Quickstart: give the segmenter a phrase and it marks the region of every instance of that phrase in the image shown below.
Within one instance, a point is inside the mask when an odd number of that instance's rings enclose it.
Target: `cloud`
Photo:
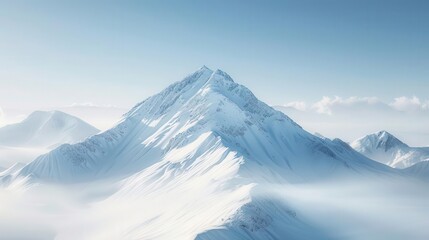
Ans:
[[[339,108],[347,108],[354,107],[358,106],[359,107],[371,105],[376,105],[381,103],[382,102],[375,97],[354,97],[344,98],[336,96],[332,98],[325,96],[321,99],[321,100],[313,104],[312,105],[312,109],[316,111],[318,113],[323,114],[332,115],[334,111],[334,109]]]
[[[389,104],[392,108],[398,111],[412,111],[429,110],[429,101],[422,102],[419,98],[415,96],[411,97],[401,96],[402,97],[395,98],[393,102]]]
[[[284,105],[284,107],[288,107],[293,108],[300,111],[306,111],[307,109],[307,104],[305,102],[301,101],[293,101],[295,102],[291,102]]]
[[[387,103],[382,101],[376,97],[351,97],[345,98],[337,96],[331,97],[325,96],[320,100],[313,103],[309,103],[302,101],[292,101],[282,106],[295,109],[301,111],[314,112],[320,114],[330,115],[347,112],[354,111],[384,110],[396,112],[417,112],[422,111],[429,112],[429,100],[423,101],[416,96],[410,97],[403,96],[394,98],[392,102]]]

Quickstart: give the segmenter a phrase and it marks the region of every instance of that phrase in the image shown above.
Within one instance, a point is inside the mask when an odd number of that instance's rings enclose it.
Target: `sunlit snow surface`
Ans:
[[[311,135],[286,116],[261,102],[246,88],[236,83],[224,72],[203,67],[183,80],[170,86],[160,93],[143,101],[130,110],[115,127],[75,145],[65,144],[42,156],[25,166],[3,172],[1,179],[3,186],[0,197],[5,201],[1,206],[0,231],[10,238],[101,239],[374,239],[425,239],[429,234],[422,224],[428,221],[426,201],[429,195],[424,183],[401,172],[371,160],[358,153],[341,140],[324,139]]]

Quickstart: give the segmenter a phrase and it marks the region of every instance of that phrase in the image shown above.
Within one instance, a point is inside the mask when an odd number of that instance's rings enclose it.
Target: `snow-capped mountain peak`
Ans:
[[[190,111],[192,116],[222,115],[222,110],[231,111],[234,109],[238,112],[245,113],[250,118],[257,118],[258,120],[275,115],[279,118],[287,119],[290,122],[294,122],[282,113],[276,111],[264,103],[258,100],[250,90],[243,86],[234,82],[228,74],[221,70],[214,71],[204,66],[184,79],[171,85],[160,93],[155,95],[136,105],[132,110],[125,114],[125,118],[148,119],[150,114],[152,119],[167,118],[168,113],[175,114],[178,108]],[[231,118],[236,117],[241,114],[228,116]],[[298,126],[295,122],[294,125]],[[176,111],[171,110],[176,109]]]
[[[210,68],[205,65],[204,65],[198,70],[203,71],[212,71]]]
[[[383,130],[377,133],[378,141],[378,147],[382,147],[386,150],[396,146],[407,146],[407,145],[394,136],[388,132]]]
[[[397,138],[393,135],[386,131],[381,131],[368,135],[356,140],[349,145],[356,150],[369,158],[376,160],[384,164],[397,168],[406,168],[420,161],[429,160],[429,148],[420,147],[411,147],[406,144]]]
[[[361,138],[356,140],[350,144],[354,149],[358,149],[361,152],[365,152],[370,153],[376,150],[381,150],[386,152],[394,148],[404,148],[408,147],[407,145],[388,132],[383,130],[372,134],[370,134]]]
[[[75,117],[60,111],[35,111],[20,123],[13,124],[0,128],[0,145],[9,146],[45,147],[52,148],[64,143],[74,143],[82,140],[89,136],[93,135],[99,132],[99,130],[83,121]]]

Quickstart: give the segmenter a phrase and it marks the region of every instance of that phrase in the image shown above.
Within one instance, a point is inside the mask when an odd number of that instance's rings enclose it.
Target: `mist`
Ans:
[[[154,198],[137,198],[124,195],[113,198],[112,196],[119,188],[119,184],[107,183],[103,181],[89,184],[62,185],[42,184],[26,186],[12,186],[0,189],[0,198],[3,202],[0,206],[0,231],[5,239],[72,239],[77,236],[89,239],[105,239],[113,234],[120,236],[127,236],[126,229],[119,226],[139,226],[138,222],[147,226],[139,230],[144,234],[147,229],[156,230],[153,217],[160,213],[169,214],[162,202],[169,202],[169,209],[182,208],[190,201],[171,201],[175,193],[161,195]],[[429,191],[424,182],[399,178],[383,179],[378,178],[370,180],[327,181],[316,183],[272,185],[260,186],[265,190],[259,193],[281,201],[296,212],[298,219],[326,232],[334,239],[425,239],[429,234],[429,230],[426,226],[429,221],[429,207],[427,203],[429,199]],[[187,223],[183,221],[177,227]]]
[[[427,239],[429,232],[427,225],[429,221],[429,207],[427,203],[429,199],[429,191],[427,187],[427,183],[416,180],[402,179],[377,179],[344,180],[316,183],[268,186],[264,189],[271,189],[265,194],[272,194],[281,199],[292,209],[297,212],[297,216],[302,220],[329,233],[333,239],[348,239],[353,240],[364,239],[368,240],[373,239]]]

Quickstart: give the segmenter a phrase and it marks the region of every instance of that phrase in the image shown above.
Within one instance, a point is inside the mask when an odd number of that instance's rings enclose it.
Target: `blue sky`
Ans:
[[[324,96],[375,96],[386,101],[401,96],[417,96],[425,99],[429,85],[429,1],[366,0],[262,1],[0,1],[0,108],[38,108],[61,106],[78,102],[91,102],[99,104],[129,107],[200,67],[204,64],[214,69],[220,68],[229,73],[238,82],[247,86],[261,99],[270,104],[282,104],[293,101],[315,101]]]

